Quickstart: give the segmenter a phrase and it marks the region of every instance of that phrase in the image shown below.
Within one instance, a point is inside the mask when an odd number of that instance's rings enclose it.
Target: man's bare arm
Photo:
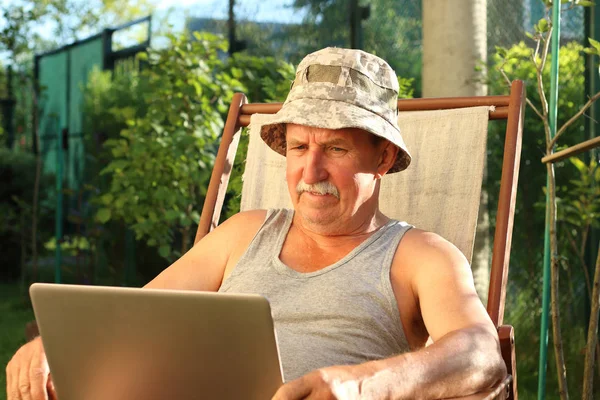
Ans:
[[[400,284],[399,278],[408,279],[427,330],[433,341],[432,345],[414,352],[375,362],[376,372],[372,381],[382,383],[391,390],[392,398],[442,398],[472,394],[493,386],[505,376],[506,370],[501,356],[497,332],[475,290],[469,265],[460,251],[454,246],[437,235],[417,230],[408,231],[399,248],[391,277],[395,292]]]
[[[407,335],[416,338],[412,343],[424,343],[426,338],[418,338],[421,332],[412,332],[413,326],[409,323],[419,314],[434,342],[430,347],[423,347],[413,352],[357,365],[335,366],[314,371],[281,387],[273,399],[280,400],[291,400],[307,398],[382,399],[436,399],[463,396],[483,391],[499,382],[507,374],[501,357],[497,333],[475,291],[468,263],[458,249],[437,235],[414,229],[405,234],[397,251],[391,274],[392,285],[397,299]]]
[[[217,291],[222,283],[226,270],[231,269],[246,249],[264,220],[266,212],[262,210],[255,210],[234,215],[207,235],[178,260],[162,272],[144,287],[153,288],[210,291]]]

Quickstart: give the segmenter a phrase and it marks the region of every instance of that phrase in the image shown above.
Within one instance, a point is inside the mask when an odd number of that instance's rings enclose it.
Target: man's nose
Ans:
[[[312,184],[326,180],[328,176],[324,163],[323,155],[321,151],[316,149],[308,151],[306,158],[306,163],[304,169],[303,175],[303,179],[306,184]]]

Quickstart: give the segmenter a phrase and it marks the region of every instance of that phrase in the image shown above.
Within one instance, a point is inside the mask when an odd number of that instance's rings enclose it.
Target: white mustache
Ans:
[[[300,194],[304,192],[308,192],[317,193],[321,195],[331,194],[332,195],[339,199],[339,192],[337,188],[331,183],[327,181],[323,181],[312,184],[307,184],[302,180],[300,180],[296,188],[297,193]]]

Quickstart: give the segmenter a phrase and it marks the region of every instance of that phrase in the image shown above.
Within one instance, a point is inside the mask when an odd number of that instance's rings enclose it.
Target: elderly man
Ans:
[[[505,375],[497,333],[475,291],[468,262],[457,248],[437,235],[388,218],[379,211],[378,202],[381,177],[407,168],[411,160],[396,123],[398,87],[396,75],[386,62],[376,56],[357,50],[327,48],[307,56],[298,67],[296,77],[284,106],[261,130],[261,137],[274,150],[287,157],[286,177],[294,210],[258,210],[236,214],[204,238],[184,256],[149,283],[146,287],[263,294],[271,302],[286,383],[276,392],[275,399],[386,399],[441,398],[466,395],[491,387]],[[48,369],[39,337],[21,348],[7,367],[9,399],[43,399],[49,382]],[[425,348],[429,336],[433,343]]]

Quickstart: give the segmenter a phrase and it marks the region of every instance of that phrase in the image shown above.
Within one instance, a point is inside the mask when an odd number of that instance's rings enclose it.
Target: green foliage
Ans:
[[[226,50],[224,40],[212,35],[196,34],[194,42],[179,36],[169,36],[170,46],[141,57],[148,66],[139,73],[131,71],[118,74],[96,71],[91,73],[86,87],[84,104],[86,151],[89,159],[86,168],[89,184],[96,189],[90,200],[95,206],[94,221],[86,221],[88,228],[96,223],[105,227],[105,236],[122,225],[129,227],[144,244],[154,248],[162,258],[172,261],[188,248],[198,220],[224,120],[233,91],[245,92],[251,101],[262,102],[284,99],[294,75],[294,66],[271,57],[258,57],[239,52],[231,59],[222,60],[219,55]],[[238,209],[247,137],[243,134],[223,213]]]
[[[413,86],[419,94],[421,86],[421,37],[422,27],[420,6],[409,2],[403,2],[392,0],[372,0],[368,2],[370,9],[370,16],[362,24],[363,44],[362,48],[366,51],[378,55],[387,61],[399,75],[414,78]],[[295,62],[308,53],[327,46],[350,47],[349,0],[294,0],[293,7],[307,11],[307,15],[302,24],[295,26],[290,26],[288,34],[297,39],[297,50],[291,59]],[[331,29],[332,25],[340,29]]]
[[[19,275],[22,234],[30,232],[33,191],[35,176],[36,160],[32,154],[14,151],[4,148],[0,148],[0,194],[0,252],[3,258],[0,269],[0,281],[16,279]],[[51,189],[54,179],[49,176],[42,176],[40,182],[40,223],[38,227],[38,239],[41,241],[49,239],[53,232],[53,226],[52,222],[54,197]],[[28,236],[26,245],[31,244]]]
[[[524,124],[520,173],[515,219],[516,229],[513,234],[513,243],[520,244],[512,246],[511,281],[518,285],[524,285],[541,278],[539,273],[543,246],[544,214],[535,207],[535,203],[544,202],[545,196],[542,189],[546,183],[546,167],[540,162],[545,148],[544,126],[541,119],[528,107]],[[559,77],[560,95],[558,102],[558,126],[562,125],[585,103],[584,94],[584,61],[581,44],[571,42],[561,48],[559,63],[561,73]],[[541,109],[537,88],[536,69],[531,58],[532,49],[523,42],[505,50],[505,55],[497,54],[493,56],[490,72],[490,94],[506,94],[507,88],[505,80],[497,70],[501,65],[511,79],[520,79],[525,82],[528,97],[537,108]],[[501,124],[490,124],[488,168],[490,177],[499,176],[501,169],[505,127]],[[576,124],[571,125],[561,139],[561,143],[569,146],[584,140],[583,127],[584,123],[581,118]],[[563,186],[569,183],[568,173],[564,173],[565,162],[556,164],[557,186]],[[497,207],[497,196],[490,196],[490,220],[495,222],[495,214]],[[498,193],[499,181],[490,179],[487,183],[489,193]],[[544,80],[548,83],[550,72],[550,60],[543,71]]]
[[[547,149],[543,122],[528,105],[524,128],[520,175],[515,220],[511,261],[511,276],[507,295],[506,320],[515,326],[517,333],[517,348],[538,350],[539,346],[538,327],[541,309],[543,240],[544,236],[546,167],[540,162]],[[581,351],[585,345],[587,296],[586,279],[581,263],[586,233],[590,225],[598,223],[598,177],[595,164],[586,165],[577,159],[555,163],[558,209],[558,251],[561,268],[560,291],[561,295],[560,304],[568,384],[574,397],[580,396],[583,358]],[[596,41],[590,39],[591,48],[586,49],[578,43],[571,42],[561,46],[559,64],[558,128],[580,110],[585,102],[585,53],[596,54]],[[533,60],[533,50],[523,42],[508,49],[498,48],[490,72],[490,87],[492,94],[506,94],[506,82],[498,70],[502,68],[510,79],[522,79],[526,82],[528,98],[538,110],[543,110],[537,88],[536,64],[541,64],[541,57]],[[535,351],[522,352],[518,362],[520,395],[534,394],[537,390],[537,366],[539,353]],[[500,172],[504,127],[493,126],[488,147],[489,151],[488,165],[490,177]],[[584,129],[584,119],[580,118],[568,128],[560,139],[561,145],[570,146],[587,139]],[[553,352],[549,350],[548,392],[553,391],[557,386]],[[548,36],[549,26],[541,20],[534,28],[535,33],[527,35],[534,40]],[[543,83],[550,82],[551,54],[542,72]],[[490,193],[497,193],[499,182],[489,181]],[[497,205],[495,196],[490,196],[490,209],[495,213]]]
[[[9,52],[8,56],[13,60],[18,60],[20,56],[25,55],[30,58],[34,52],[40,53],[99,32],[99,27],[118,25],[149,14],[153,11],[155,0],[113,0],[91,1],[67,0],[22,0],[0,3],[0,14],[3,20],[3,25],[0,31],[0,51],[5,50]],[[36,25],[44,25],[52,30],[52,34],[41,35],[39,29],[35,29]]]
[[[83,115],[83,126],[85,146],[89,155],[86,167],[90,179],[94,179],[99,171],[99,164],[105,164],[110,155],[107,151],[103,151],[102,145],[108,139],[118,138],[121,131],[127,127],[126,121],[133,120],[142,116],[146,113],[147,107],[146,101],[139,101],[149,94],[149,89],[136,70],[126,74],[113,74],[109,71],[104,71],[94,68],[88,77],[84,90]]]
[[[569,181],[569,185],[562,188],[561,192],[564,192],[559,199],[558,216],[558,220],[570,225],[576,235],[583,229],[589,227],[596,228],[600,228],[600,168],[597,161],[593,159],[587,164],[578,158],[570,158],[569,161],[576,169],[575,178]]]
[[[295,75],[295,70],[293,65],[278,60],[272,57],[258,57],[250,56],[244,53],[236,53],[227,68],[233,76],[240,80],[245,89],[245,93],[251,102],[283,102],[288,92]],[[247,152],[249,139],[247,130],[243,130],[240,140],[227,192],[227,202],[223,209],[223,215],[226,219],[239,212],[242,189],[242,180],[245,164],[245,156]]]
[[[61,249],[63,253],[68,255],[75,256],[82,252],[93,251],[95,246],[91,243],[89,239],[83,236],[66,237],[65,240],[61,241]],[[44,244],[44,248],[49,251],[54,252],[56,248],[56,239],[57,238],[53,237]]]
[[[243,89],[250,102],[260,102],[283,101],[288,92],[295,75],[295,67],[291,64],[272,57],[258,57],[242,52],[234,54],[231,60],[229,60],[226,66],[226,71],[236,79],[243,85]]]
[[[549,31],[550,27],[550,26],[547,19],[542,17],[536,25],[534,25],[534,29],[536,33],[544,33]]]
[[[190,41],[182,36],[169,36],[170,46],[161,50],[151,50],[147,56],[141,56],[149,65],[139,76],[142,97],[135,101],[141,105],[117,112],[117,107],[110,108],[114,123],[126,122],[126,129],[121,130],[118,138],[109,138],[104,145],[110,151],[112,159],[100,174],[110,178],[109,188],[93,200],[100,206],[95,216],[98,222],[105,223],[111,220],[121,220],[134,231],[137,239],[144,239],[149,246],[158,247],[160,255],[172,261],[188,249],[192,225],[197,223],[199,218],[198,210],[203,201],[217,145],[217,138],[223,127],[223,114],[234,90],[242,89],[239,81],[224,72],[224,65],[217,52],[226,50],[226,43],[223,39],[207,34],[196,34],[196,41]],[[174,250],[172,246],[178,235],[182,241],[181,249]]]

